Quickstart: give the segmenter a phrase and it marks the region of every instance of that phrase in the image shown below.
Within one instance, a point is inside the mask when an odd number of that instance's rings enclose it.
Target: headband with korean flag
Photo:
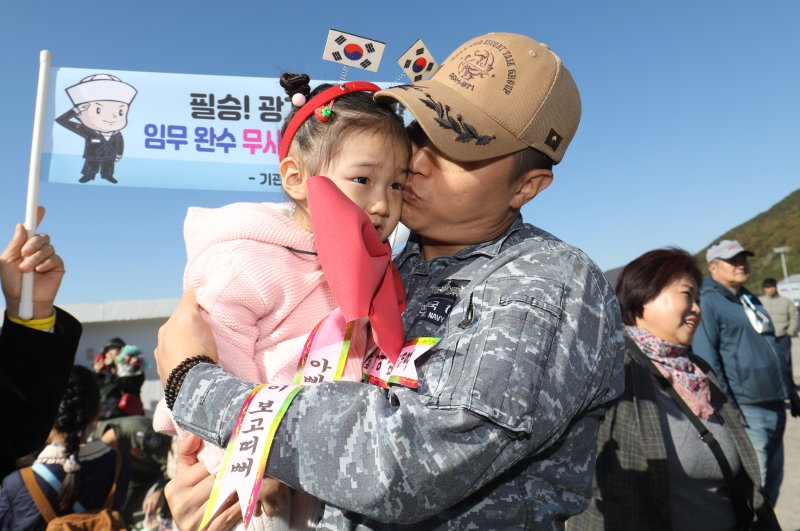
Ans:
[[[429,79],[435,74],[439,67],[435,60],[422,40],[418,39],[397,61],[405,74],[414,82],[424,81]]]
[[[283,160],[287,155],[292,141],[297,131],[307,119],[319,109],[332,106],[335,99],[347,94],[354,92],[364,91],[374,93],[382,89],[373,83],[361,81],[353,81],[334,86],[326,89],[312,98],[301,106],[289,122],[281,139],[279,153],[279,160]]]

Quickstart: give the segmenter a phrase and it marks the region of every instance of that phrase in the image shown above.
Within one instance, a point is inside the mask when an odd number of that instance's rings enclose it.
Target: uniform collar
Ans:
[[[489,258],[494,258],[500,253],[507,240],[513,239],[514,234],[524,227],[524,223],[520,214],[505,233],[496,239],[470,246],[461,250],[454,254],[452,258],[462,260],[478,256],[485,256]],[[412,233],[407,243],[405,248],[395,261],[398,268],[402,267],[404,263],[412,257],[416,257],[419,260],[423,260],[421,250],[420,238],[414,233]]]

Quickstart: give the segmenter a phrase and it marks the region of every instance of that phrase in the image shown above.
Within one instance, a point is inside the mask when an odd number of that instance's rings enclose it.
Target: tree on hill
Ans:
[[[750,260],[750,278],[745,287],[756,294],[761,293],[761,284],[764,278],[772,277],[780,280],[784,278],[780,255],[772,251],[778,247],[788,246],[792,249],[785,255],[787,270],[789,275],[800,273],[800,189],[798,189],[766,211],[759,214],[750,220],[730,230],[713,241],[696,255],[700,267],[704,274],[708,273],[705,255],[708,248],[715,243],[725,239],[736,239],[747,249],[756,254]]]

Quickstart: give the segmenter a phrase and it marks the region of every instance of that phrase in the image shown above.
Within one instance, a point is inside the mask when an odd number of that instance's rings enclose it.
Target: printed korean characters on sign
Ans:
[[[46,129],[43,141],[41,178],[45,181],[86,186],[105,186],[257,191],[267,194],[266,200],[283,201],[285,196],[281,184],[278,155],[283,120],[293,107],[278,79],[267,78],[200,75],[68,68],[55,68],[51,70],[49,95],[54,100],[47,106]]]
[[[430,79],[439,67],[425,45],[422,39],[418,39],[397,61],[400,66],[412,82],[416,82]]]
[[[359,36],[333,29],[329,29],[328,35],[322,59],[338,63],[344,66],[359,68],[373,72],[377,72],[385,47],[385,43],[368,38]]]

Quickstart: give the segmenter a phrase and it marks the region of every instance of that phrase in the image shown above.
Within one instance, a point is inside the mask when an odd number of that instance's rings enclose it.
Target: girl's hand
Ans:
[[[289,506],[291,491],[290,487],[279,481],[265,476],[262,482],[259,494],[259,504],[256,510],[257,515],[263,510],[264,514],[270,517],[275,517],[283,510]]]

